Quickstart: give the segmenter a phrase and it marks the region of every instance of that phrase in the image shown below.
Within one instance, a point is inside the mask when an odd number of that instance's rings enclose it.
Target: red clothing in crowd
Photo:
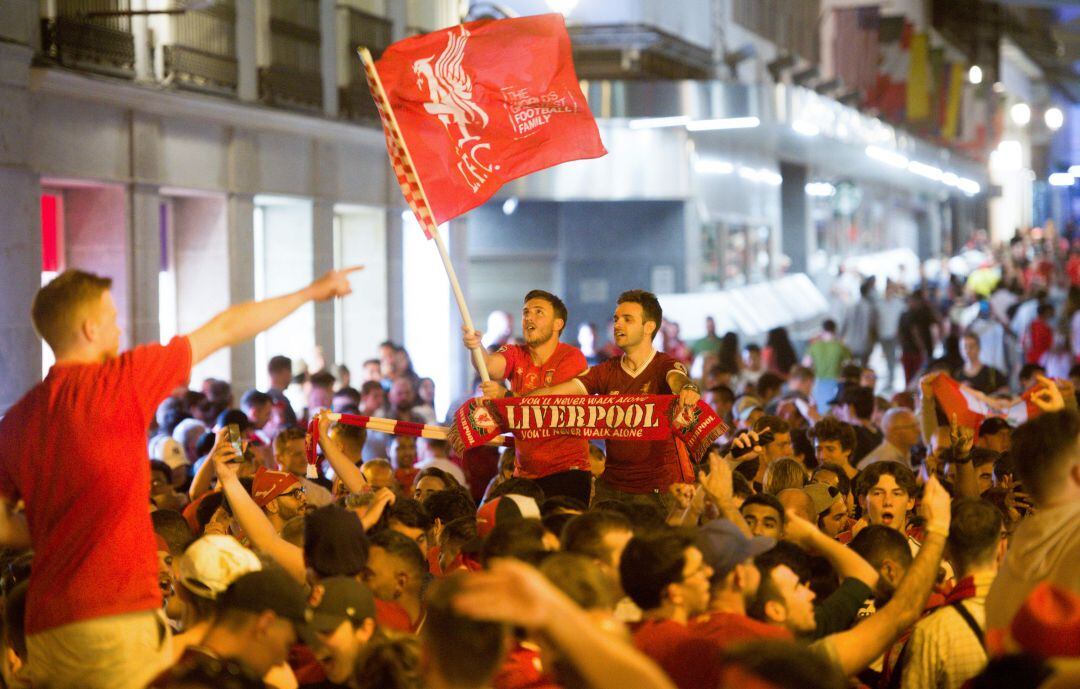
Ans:
[[[506,345],[498,350],[506,362],[506,377],[510,382],[510,388],[515,395],[525,395],[537,389],[572,380],[588,368],[586,359],[579,349],[560,342],[548,360],[540,364],[534,362],[527,347],[519,345]],[[562,436],[548,439],[515,439],[516,457],[515,476],[534,479],[574,469],[589,471],[588,446],[587,440],[570,436]]]
[[[140,346],[102,364],[55,364],[45,379],[26,394],[0,421],[0,494],[11,500],[24,500],[35,557],[28,591],[26,629],[28,635],[82,620],[159,608],[162,602],[154,534],[148,510],[150,472],[147,451],[147,429],[159,403],[176,388],[187,383],[191,368],[191,347],[186,337],[177,337],[166,346],[155,344]]]
[[[657,441],[621,440],[610,439],[605,441],[607,453],[607,464],[602,478],[605,483],[618,490],[633,493],[648,493],[656,490],[665,491],[670,484],[678,482],[689,483],[695,480],[685,446],[673,439]],[[667,381],[667,375],[673,371],[686,372],[685,366],[663,352],[654,352],[652,358],[634,373],[627,369],[625,356],[609,360],[595,366],[577,379],[584,391],[590,394],[629,395],[640,394],[671,395],[672,391]]]
[[[634,644],[637,649],[654,660],[680,689],[696,689],[719,686],[716,678],[720,670],[720,646],[710,639],[692,632],[687,626],[671,620],[647,620],[631,626]]]
[[[399,468],[394,471],[395,479],[406,495],[412,495],[413,482],[416,476],[419,472],[419,469],[411,468]]]
[[[1036,318],[1031,323],[1024,339],[1025,355],[1025,362],[1031,364],[1038,364],[1044,353],[1053,347],[1054,332],[1052,327],[1043,318]]]
[[[773,639],[794,640],[792,633],[784,627],[768,624],[740,614],[727,612],[714,612],[693,621],[688,627],[693,634],[715,641],[722,647],[745,641],[764,638]]]
[[[532,644],[518,642],[508,652],[502,666],[496,674],[492,681],[492,688],[497,689],[558,689],[557,685],[543,671],[539,647]]]

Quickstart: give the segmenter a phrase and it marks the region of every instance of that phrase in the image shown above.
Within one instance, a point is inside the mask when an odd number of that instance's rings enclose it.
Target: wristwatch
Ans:
[[[699,394],[700,396],[701,390],[695,383],[691,382],[686,384],[680,389],[680,393],[687,390],[690,390]]]

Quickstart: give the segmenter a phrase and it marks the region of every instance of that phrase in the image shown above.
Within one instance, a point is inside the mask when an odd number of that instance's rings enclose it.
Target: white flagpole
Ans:
[[[392,129],[390,134],[399,142],[403,155],[414,173],[416,186],[428,217],[433,220],[426,229],[435,243],[438,250],[465,326],[472,333],[475,329],[466,301],[447,250],[437,226],[419,176],[399,127],[371,55],[367,48],[358,48],[359,56],[373,78],[374,85],[378,92],[377,96],[385,106],[385,111],[389,118]],[[483,381],[490,381],[483,352],[478,348],[471,350],[472,357]]]

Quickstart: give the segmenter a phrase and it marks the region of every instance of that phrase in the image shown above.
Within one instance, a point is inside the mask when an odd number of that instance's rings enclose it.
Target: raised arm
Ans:
[[[833,644],[843,673],[847,676],[854,675],[867,667],[889,647],[902,632],[916,622],[921,614],[935,582],[948,534],[951,516],[950,496],[933,476],[926,484],[921,509],[927,521],[927,535],[917,556],[898,586],[890,602],[874,614],[849,630],[826,637],[825,642]]]
[[[674,689],[674,684],[653,662],[624,640],[601,629],[587,614],[532,567],[519,561],[499,559],[487,571],[471,573],[463,577],[461,589],[454,600],[454,607],[462,614],[481,619],[523,627],[547,638],[577,670],[592,689]]]
[[[825,558],[839,575],[841,581],[850,578],[858,579],[872,589],[877,585],[880,575],[877,570],[852,549],[829,537],[814,525],[799,516],[795,511],[787,509],[784,534],[786,539],[810,552],[815,553]]]
[[[197,363],[220,349],[240,343],[271,327],[309,301],[321,301],[335,297],[345,296],[351,293],[348,274],[363,269],[362,265],[330,271],[307,287],[292,293],[256,302],[249,302],[233,306],[220,313],[188,336],[192,352],[192,364]]]
[[[583,385],[576,377],[567,381],[546,387],[536,389],[525,396],[558,395],[570,395],[577,394],[582,395],[587,394]]]
[[[505,378],[506,370],[506,358],[500,353],[490,354],[481,342],[482,333],[475,330],[471,331],[464,325],[462,326],[463,342],[465,347],[475,353],[470,359],[475,370],[476,368],[475,357],[478,353],[484,359],[489,376],[492,381],[500,381]]]
[[[341,449],[338,443],[329,438],[329,432],[332,422],[326,412],[322,412],[318,415],[319,425],[319,435],[318,442],[335,473],[342,481],[348,490],[353,493],[367,492],[369,485],[360,468]]]
[[[255,502],[241,483],[235,471],[228,461],[237,457],[236,451],[227,440],[226,430],[218,434],[218,440],[209,460],[216,463],[215,469],[222,489],[237,521],[256,549],[264,553],[284,568],[288,574],[302,584],[307,580],[302,549],[282,539],[261,509]]]
[[[676,369],[669,371],[666,375],[666,380],[673,393],[679,397],[680,404],[685,407],[694,407],[700,399],[700,388],[684,373],[680,370]]]

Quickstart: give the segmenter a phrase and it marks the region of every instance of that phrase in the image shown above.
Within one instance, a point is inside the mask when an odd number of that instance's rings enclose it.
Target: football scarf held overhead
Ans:
[[[473,399],[458,410],[448,440],[459,453],[488,441],[498,435],[510,432],[518,439],[541,439],[569,435],[590,439],[658,441],[674,437],[681,440],[695,459],[701,458],[716,439],[727,431],[727,427],[708,404],[700,400],[694,408],[683,409],[675,395],[605,395],[589,396],[561,395],[495,399]]]

